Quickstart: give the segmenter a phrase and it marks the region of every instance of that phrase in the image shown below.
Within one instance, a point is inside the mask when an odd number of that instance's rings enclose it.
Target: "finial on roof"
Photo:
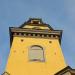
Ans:
[[[29,18],[29,21],[28,19],[27,23],[36,24],[42,24],[43,22],[41,18]]]

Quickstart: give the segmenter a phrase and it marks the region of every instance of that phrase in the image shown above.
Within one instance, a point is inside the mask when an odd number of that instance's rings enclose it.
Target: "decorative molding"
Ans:
[[[32,32],[28,33],[30,32],[10,32],[10,43],[12,46],[13,37],[25,37],[34,38],[38,38],[51,39],[58,39],[61,44],[61,36],[58,32],[57,34],[55,33],[44,33]]]
[[[41,34],[37,33],[26,33],[18,32],[20,33],[15,32],[11,34],[13,35],[12,36],[25,37],[33,37],[38,38],[36,37],[41,38],[46,38],[59,39],[60,38],[59,35],[51,34],[43,34],[39,33]]]

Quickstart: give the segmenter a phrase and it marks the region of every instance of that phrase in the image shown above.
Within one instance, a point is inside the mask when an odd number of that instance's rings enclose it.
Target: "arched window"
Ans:
[[[43,47],[36,45],[34,45],[30,47],[29,52],[29,60],[32,61],[44,61],[45,60],[44,57],[44,51]]]

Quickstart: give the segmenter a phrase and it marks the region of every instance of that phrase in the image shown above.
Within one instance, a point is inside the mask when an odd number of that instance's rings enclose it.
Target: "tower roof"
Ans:
[[[29,18],[29,20],[23,23],[20,27],[21,28],[25,28],[25,26],[38,26],[47,27],[51,30],[53,30],[53,29],[50,25],[43,22],[41,18]]]
[[[41,38],[47,38],[51,39],[49,38],[59,39],[60,44],[61,43],[62,31],[63,30],[54,30],[50,25],[43,22],[42,19],[38,18],[29,18],[29,20],[25,22],[19,27],[11,27],[9,28],[10,32],[10,41],[12,44],[13,36],[19,36],[30,37],[34,37],[34,35],[36,35],[35,38],[39,38],[40,37]],[[37,36],[39,35],[39,37]]]

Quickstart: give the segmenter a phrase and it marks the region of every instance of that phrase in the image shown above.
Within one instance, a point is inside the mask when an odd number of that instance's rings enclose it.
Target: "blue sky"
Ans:
[[[31,17],[34,18],[34,17],[38,18],[42,18],[44,22],[48,23],[49,24],[55,29],[62,29],[63,31],[62,42],[61,47],[62,45],[62,49],[65,59],[65,60],[69,66],[70,65],[73,68],[75,68],[75,0],[0,0],[0,75],[3,72],[5,67],[8,55],[10,50],[9,35],[9,27],[15,26],[19,26]]]

